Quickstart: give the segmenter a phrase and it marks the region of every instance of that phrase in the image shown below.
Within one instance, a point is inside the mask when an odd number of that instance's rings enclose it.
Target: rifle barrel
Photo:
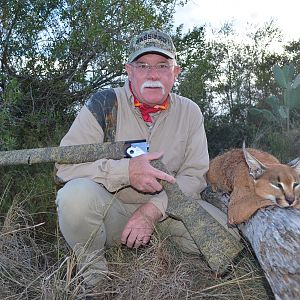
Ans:
[[[112,142],[114,143],[92,144],[77,145],[67,146],[53,147],[29,149],[6,151],[0,151],[0,166],[17,165],[28,165],[42,163],[56,162],[62,164],[74,164],[94,161],[101,158],[114,159],[120,159],[124,157],[124,142]]]

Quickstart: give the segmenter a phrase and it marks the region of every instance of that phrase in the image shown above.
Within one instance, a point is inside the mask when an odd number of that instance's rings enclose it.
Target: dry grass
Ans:
[[[269,299],[261,285],[261,274],[248,255],[224,278],[217,278],[199,257],[187,255],[177,251],[176,247],[165,236],[157,234],[146,248],[135,250],[130,250],[125,247],[113,248],[106,252],[110,272],[98,288],[98,292],[94,299],[161,299],[231,299],[241,299],[258,300]],[[52,239],[56,233],[47,233],[47,229],[44,224],[35,224],[29,214],[22,209],[22,204],[13,204],[3,220],[0,235],[0,299],[84,299],[88,292],[85,288],[81,274],[83,270],[76,270],[76,261],[61,237],[57,234],[56,239]],[[91,259],[97,259],[97,252]]]

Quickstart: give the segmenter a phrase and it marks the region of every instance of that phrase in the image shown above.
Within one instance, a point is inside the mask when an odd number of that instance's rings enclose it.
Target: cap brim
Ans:
[[[129,63],[132,62],[139,57],[147,53],[156,53],[161,54],[164,56],[166,56],[172,59],[175,59],[175,54],[171,52],[157,47],[152,46],[150,47],[144,48],[139,50],[135,52],[129,57],[128,61]]]

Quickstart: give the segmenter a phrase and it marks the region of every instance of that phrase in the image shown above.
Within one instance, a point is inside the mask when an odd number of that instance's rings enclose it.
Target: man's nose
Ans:
[[[158,71],[156,67],[155,66],[151,66],[153,67],[149,68],[147,73],[148,77],[152,79],[154,78],[158,78],[160,76]]]

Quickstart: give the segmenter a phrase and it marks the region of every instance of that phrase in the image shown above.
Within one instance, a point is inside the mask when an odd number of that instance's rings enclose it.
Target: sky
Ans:
[[[276,22],[276,24],[282,31],[284,35],[284,40],[300,39],[300,0],[286,0],[282,1],[270,0],[196,0],[191,0],[183,7],[179,7],[176,9],[175,20],[175,26],[182,24],[184,24],[184,32],[196,26],[207,24],[211,25],[214,28],[220,28],[222,24],[228,21],[235,21],[235,29],[242,34],[250,28],[247,24],[258,25],[262,25],[273,18]]]

